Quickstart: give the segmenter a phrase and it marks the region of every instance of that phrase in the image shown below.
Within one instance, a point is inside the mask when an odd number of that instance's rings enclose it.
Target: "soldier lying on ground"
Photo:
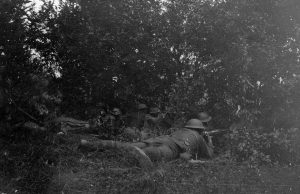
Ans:
[[[145,117],[147,113],[148,107],[144,104],[139,104],[138,107],[137,117],[135,122],[134,125],[136,127],[141,130],[142,130],[143,126],[144,126],[145,118]]]
[[[212,141],[209,135],[206,142],[203,137],[204,133],[204,127],[201,121],[197,119],[190,119],[187,123],[183,128],[176,131],[170,135],[166,135],[148,139],[146,140],[135,143],[127,143],[116,141],[105,140],[101,140],[96,142],[89,142],[82,139],[80,147],[83,148],[87,148],[90,150],[101,148],[116,148],[125,150],[132,154],[137,158],[139,162],[141,167],[147,167],[152,166],[152,161],[168,161],[173,160],[180,157],[188,160],[192,159],[205,158],[212,158],[213,154],[213,148]]]
[[[112,138],[112,135],[120,135],[127,140],[130,141],[142,140],[151,137],[150,133],[145,131],[141,131],[138,129],[134,127],[128,127],[120,126],[124,129],[119,128],[116,131],[116,126],[114,125],[114,121],[112,117],[98,117],[97,119],[90,121],[92,122],[78,120],[73,118],[67,117],[59,117],[54,121],[58,126],[59,124],[61,132],[58,134],[79,133],[102,133],[102,136],[107,135],[106,139]],[[116,122],[115,124],[120,127],[119,124],[121,122]],[[106,119],[109,118],[109,120]],[[116,134],[119,133],[121,134]]]
[[[226,139],[223,134],[228,132],[228,129],[216,129],[213,124],[212,120],[213,118],[206,112],[200,112],[198,115],[198,119],[202,122],[207,132],[211,134],[214,134],[214,145],[219,148],[221,148],[215,150],[216,152],[221,151],[220,149],[222,149],[225,145],[226,143]]]
[[[122,117],[122,113],[120,109],[118,108],[113,108],[112,113],[112,114],[114,117],[112,124],[112,129],[113,135],[119,135],[123,130],[124,127],[125,129],[125,123]]]
[[[65,134],[66,134],[70,131],[86,131],[91,128],[89,122],[85,121],[83,121],[68,117],[59,117],[54,120],[54,122],[55,124],[60,126],[60,130]]]
[[[204,127],[208,130],[212,130],[214,128],[211,126],[211,122],[209,122],[213,119],[212,118],[207,112],[200,112],[198,115],[198,119],[203,123]]]
[[[97,103],[96,107],[98,108],[98,112],[93,118],[88,121],[83,121],[72,118],[66,117],[59,117],[54,121],[59,124],[60,124],[61,128],[61,132],[62,131],[66,134],[69,132],[89,132],[93,131],[100,134],[104,135],[108,138],[110,138],[120,133],[119,129],[121,129],[124,125],[125,124],[121,117],[122,115],[121,110],[118,108],[114,108],[111,114],[108,113],[107,114],[101,102],[99,106]]]
[[[155,133],[156,132],[161,130],[159,125],[160,123],[163,119],[163,115],[161,113],[159,108],[155,107],[154,108],[150,108],[150,110],[149,114],[146,115],[145,118],[144,128],[146,128]]]

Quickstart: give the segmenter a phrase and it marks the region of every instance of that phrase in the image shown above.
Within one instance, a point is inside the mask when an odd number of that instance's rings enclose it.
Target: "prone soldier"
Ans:
[[[198,115],[198,119],[202,122],[207,131],[211,130],[214,128],[211,126],[211,122],[209,122],[213,119],[212,118],[207,112],[200,112]]]
[[[214,144],[218,147],[220,148],[224,146],[225,141],[224,134],[229,132],[229,129],[215,129],[213,125],[212,124],[212,117],[206,112],[200,112],[198,115],[198,119],[202,122],[205,128],[206,128],[204,138],[208,139],[208,136],[212,136],[214,140]],[[214,150],[218,152],[218,149]]]
[[[144,104],[139,104],[138,106],[137,121],[137,125],[136,127],[140,130],[144,127],[145,119],[145,115],[146,117],[148,107]]]
[[[109,148],[114,148],[123,149],[128,151],[135,154],[133,155],[139,160],[140,166],[145,167],[152,165],[152,161],[168,161],[173,160],[177,158],[183,158],[188,160],[192,159],[205,158],[213,158],[213,147],[212,143],[211,138],[206,141],[202,135],[205,128],[200,120],[196,119],[192,119],[188,121],[184,127],[176,131],[170,135],[166,135],[148,139],[146,140],[135,143],[125,143],[116,141],[102,140],[92,143],[85,140],[81,140],[81,148],[87,147],[89,150],[93,149],[97,149],[98,147]]]
[[[123,128],[125,127],[125,123],[122,117],[122,113],[120,109],[118,108],[113,108],[112,113],[112,114],[114,117],[114,119],[112,121],[112,130],[114,131],[112,131],[114,135],[117,135],[121,133],[122,129]]]
[[[160,132],[160,127],[159,125],[160,123],[163,119],[163,115],[161,113],[160,109],[156,107],[152,108],[150,108],[150,110],[149,114],[146,115],[145,118],[144,128],[149,129],[150,129],[150,131],[158,134],[159,130]]]

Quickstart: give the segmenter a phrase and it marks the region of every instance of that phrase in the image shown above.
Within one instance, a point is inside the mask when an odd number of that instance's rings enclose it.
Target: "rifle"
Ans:
[[[210,131],[205,131],[204,134],[209,135],[215,135],[225,133],[227,133],[231,131],[228,129],[215,129]]]

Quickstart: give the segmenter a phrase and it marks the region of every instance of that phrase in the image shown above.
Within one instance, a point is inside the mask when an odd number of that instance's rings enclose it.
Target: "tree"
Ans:
[[[203,3],[189,2],[190,12],[185,11],[186,15],[185,29],[184,31],[186,35],[181,38],[189,47],[188,54],[184,55],[188,69],[185,70],[185,75],[183,89],[181,86],[178,90],[189,90],[187,99],[189,106],[197,106],[199,101],[206,101],[199,108],[211,110],[215,115],[220,113],[228,119],[233,118],[242,113],[246,113],[253,118],[262,118],[266,127],[271,128],[274,118],[271,114],[285,107],[289,95],[282,91],[289,87],[283,80],[293,80],[296,87],[298,81],[293,77],[293,73],[299,71],[297,49],[298,43],[295,37],[297,33],[297,27],[293,15],[289,14],[283,8],[286,3],[279,1],[266,1],[262,2],[252,1],[227,1],[214,5]],[[171,7],[176,5],[177,1],[172,1]],[[288,6],[296,7],[297,2]],[[267,123],[265,117],[270,118]],[[184,6],[178,6],[182,10]],[[181,13],[179,9],[175,13]],[[223,107],[223,112],[219,107]]]
[[[47,107],[50,101],[53,101],[54,96],[48,95],[52,93],[49,87],[50,73],[52,68],[48,67],[37,51],[40,47],[36,46],[42,44],[47,37],[44,35],[43,20],[39,20],[33,10],[33,6],[26,0],[19,0],[17,1],[2,1],[0,6],[1,12],[1,28],[0,32],[1,36],[0,40],[1,56],[1,67],[3,67],[2,75],[3,79],[1,84],[4,89],[4,93],[7,99],[4,107],[5,117],[8,120],[13,124],[27,120],[33,120],[37,122],[44,119],[49,112]]]

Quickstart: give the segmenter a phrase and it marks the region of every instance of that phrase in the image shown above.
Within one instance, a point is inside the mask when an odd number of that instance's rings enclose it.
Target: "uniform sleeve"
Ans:
[[[176,143],[181,149],[181,153],[186,152],[192,155],[193,158],[199,158],[203,157],[207,158],[211,158],[212,156],[213,151],[212,148],[207,145],[203,137],[198,133],[194,131],[190,130],[181,130],[175,132],[171,135],[174,140]]]
[[[213,147],[208,145],[202,136],[200,134],[200,137],[197,142],[197,157],[200,158],[212,158],[213,156]]]
[[[189,146],[188,153],[190,153],[194,159],[205,158],[211,158],[213,152],[212,147],[208,146],[206,142],[203,137],[199,134],[198,133],[196,134],[192,134],[190,137],[189,135],[190,141],[186,143],[189,143],[190,145]]]

